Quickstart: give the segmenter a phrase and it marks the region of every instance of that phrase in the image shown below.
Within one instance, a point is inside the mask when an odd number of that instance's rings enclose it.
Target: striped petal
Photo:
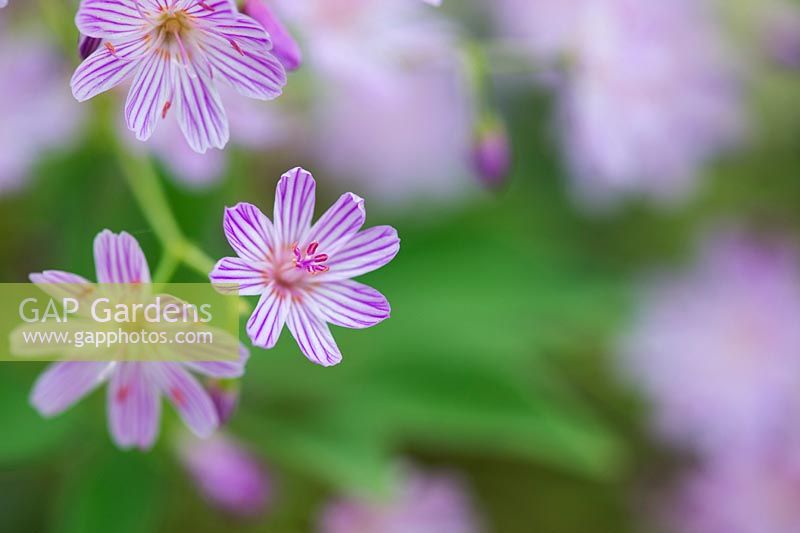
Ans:
[[[242,296],[250,296],[262,294],[266,289],[269,282],[265,277],[266,263],[257,263],[239,258],[226,257],[218,261],[209,276],[211,283],[223,286],[236,287],[236,292]],[[223,290],[220,292],[235,292],[229,290]]]
[[[314,289],[312,298],[322,318],[328,322],[338,326],[359,329],[370,327],[390,317],[390,306],[386,298],[379,292],[371,287],[354,281],[347,280],[337,282],[323,283]]]
[[[318,275],[319,282],[354,278],[380,268],[389,262],[397,255],[400,245],[400,240],[395,229],[389,226],[378,226],[359,232],[332,256],[327,263],[330,271]]]
[[[82,300],[88,297],[94,292],[94,288],[93,284],[81,276],[66,272],[54,270],[49,270],[38,273],[33,273],[29,275],[30,281],[38,286],[45,292],[52,297],[59,299],[68,297]]]
[[[109,385],[107,405],[110,429],[113,440],[123,449],[137,447],[144,450],[151,448],[158,434],[161,414],[160,396],[156,386],[148,372],[147,363],[126,362],[119,363]]]
[[[321,317],[306,305],[292,305],[287,318],[287,325],[305,356],[314,363],[324,366],[332,366],[338,364],[342,358],[341,354],[329,329]]]
[[[219,423],[216,409],[207,391],[199,384],[197,380],[178,363],[158,363],[158,367],[154,373],[156,381],[164,394],[171,402],[185,423],[194,434],[202,438],[210,436],[217,428]]]
[[[137,139],[144,141],[150,138],[154,130],[159,115],[162,111],[169,95],[170,81],[170,59],[166,56],[156,52],[148,55],[142,62],[141,67],[137,73],[127,97],[125,112],[127,127],[136,134]]]
[[[185,10],[196,21],[207,24],[218,25],[233,20],[237,17],[238,11],[235,0],[207,0],[203,3],[198,0],[177,0],[176,7],[177,10]]]
[[[275,233],[277,242],[283,245],[289,245],[299,242],[309,229],[313,215],[315,203],[315,181],[310,173],[298,167],[283,175],[277,185],[274,209],[274,217]]]
[[[278,59],[269,53],[266,48],[262,51],[238,50],[229,43],[215,36],[210,36],[203,42],[203,48],[211,65],[224,81],[244,96],[262,100],[270,100],[280,96],[287,81],[285,71]]]
[[[210,147],[221,149],[227,144],[229,137],[229,129],[226,115],[217,91],[211,81],[209,73],[203,68],[188,68],[176,63],[173,67],[173,72],[175,87],[175,95],[176,113],[180,127],[190,147],[198,153],[205,153]]]
[[[366,216],[364,206],[364,199],[352,193],[346,193],[340,197],[338,201],[314,224],[305,240],[309,242],[318,242],[320,251],[331,256],[344,245],[358,232],[365,222]]]
[[[244,345],[239,344],[239,359],[236,361],[201,361],[187,362],[181,363],[186,367],[196,372],[212,378],[228,379],[239,378],[244,374],[244,369],[250,355],[249,351]]]
[[[42,374],[38,377],[30,397],[30,402],[39,413],[44,416],[51,416],[61,413],[106,381],[113,363],[105,362],[63,362],[53,364]]]
[[[137,0],[83,0],[80,4],[75,20],[76,25],[81,33],[89,36],[117,42],[146,34],[151,24],[142,16],[147,6],[137,8]]]
[[[136,239],[124,231],[117,235],[108,230],[104,230],[94,240],[94,257],[98,283],[147,283],[151,281],[148,263]]]
[[[268,349],[274,347],[279,338],[291,306],[289,299],[278,293],[270,287],[261,297],[256,308],[247,322],[246,331],[253,344],[260,347]]]
[[[254,205],[247,203],[240,203],[232,208],[226,208],[223,223],[224,231],[228,241],[231,246],[241,258],[256,261],[264,261],[267,256],[271,254],[274,247],[274,238],[275,230],[269,219]]]
[[[71,86],[74,97],[79,101],[85,101],[103,92],[110,90],[123,81],[137,69],[147,50],[147,43],[143,40],[137,39],[112,48],[108,46],[99,48],[86,59],[76,70],[71,80]]]
[[[273,47],[270,35],[264,27],[251,17],[242,14],[238,14],[235,18],[219,21],[214,24],[212,35],[221,35],[231,47],[238,48],[249,51],[254,51],[267,52]]]

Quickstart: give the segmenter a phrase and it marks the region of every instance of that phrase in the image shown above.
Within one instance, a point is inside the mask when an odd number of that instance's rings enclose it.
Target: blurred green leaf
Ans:
[[[11,463],[30,460],[57,449],[73,426],[74,417],[67,414],[49,420],[41,417],[28,403],[28,395],[33,383],[34,375],[30,372],[19,372],[9,364],[0,373],[0,403],[3,407],[0,411],[0,427],[5,428],[0,443],[0,463]]]
[[[134,452],[128,453],[107,449],[99,454],[87,454],[80,463],[75,464],[62,489],[62,497],[54,523],[54,533],[136,533],[154,530],[159,520],[163,495],[154,458]]]

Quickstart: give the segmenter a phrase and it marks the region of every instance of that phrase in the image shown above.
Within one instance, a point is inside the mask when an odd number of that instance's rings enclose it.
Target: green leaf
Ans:
[[[163,497],[161,486],[153,456],[134,452],[126,453],[113,450],[107,450],[98,455],[88,454],[80,464],[76,465],[64,484],[60,506],[54,521],[54,533],[137,533],[154,530],[162,511],[160,503]]]

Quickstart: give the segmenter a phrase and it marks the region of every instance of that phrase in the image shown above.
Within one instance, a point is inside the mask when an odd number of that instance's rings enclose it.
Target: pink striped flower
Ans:
[[[151,137],[159,118],[164,119],[173,107],[182,131],[192,149],[203,154],[208,148],[224,148],[229,138],[228,121],[213,79],[220,79],[245,96],[263,100],[273,99],[280,95],[286,80],[285,69],[271,51],[272,43],[265,29],[254,20],[238,13],[234,0],[83,0],[76,16],[76,24],[83,35],[104,40],[102,45],[78,67],[72,79],[73,95],[82,102],[112,88],[131,76],[134,78],[125,107],[126,125],[143,141]]]
[[[386,225],[359,231],[365,221],[364,199],[347,192],[312,226],[315,201],[315,182],[311,174],[301,168],[296,168],[283,175],[277,186],[273,223],[254,205],[241,203],[225,211],[224,228],[228,241],[239,257],[221,258],[209,276],[213,283],[238,285],[240,295],[260,295],[259,303],[248,321],[246,330],[254,345],[266,348],[274,347],[285,323],[304,353],[312,362],[325,366],[335,365],[341,361],[341,354],[326,323],[349,328],[368,328],[389,317],[390,307],[385,297],[374,289],[350,279],[379,268],[391,261],[399,250],[399,240],[395,229]]]
[[[214,378],[234,378],[243,375],[247,354],[243,348],[240,360],[235,362],[116,362],[102,361],[82,362],[68,361],[53,364],[38,378],[29,401],[43,416],[50,417],[63,412],[103,383],[109,382],[107,408],[110,429],[113,440],[122,448],[137,447],[141,449],[149,449],[156,440],[160,424],[161,396],[166,396],[190,430],[199,437],[207,437],[215,431],[219,424],[217,411],[208,393],[192,375],[189,370]],[[94,255],[97,278],[99,283],[150,283],[150,274],[148,264],[138,243],[132,236],[124,232],[117,234],[105,230],[95,238]],[[91,284],[88,280],[75,274],[52,270],[31,274],[31,281],[37,284]]]

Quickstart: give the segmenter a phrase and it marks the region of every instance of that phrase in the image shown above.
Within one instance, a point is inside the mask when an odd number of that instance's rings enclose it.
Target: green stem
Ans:
[[[172,277],[180,264],[180,259],[168,250],[165,250],[160,262],[153,277],[154,283],[167,283]]]

